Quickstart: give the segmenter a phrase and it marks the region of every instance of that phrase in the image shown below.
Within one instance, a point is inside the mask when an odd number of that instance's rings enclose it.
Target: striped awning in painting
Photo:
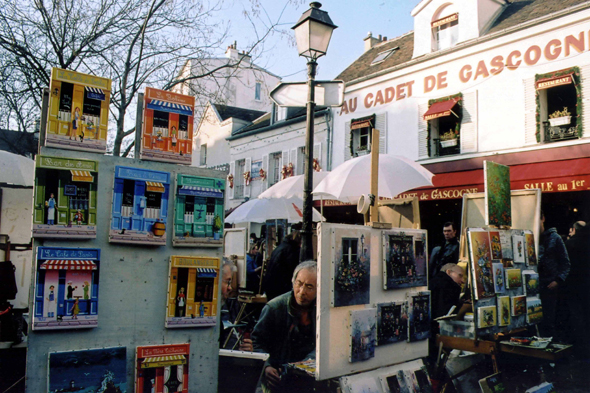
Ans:
[[[206,187],[190,186],[183,186],[179,190],[178,195],[186,195],[204,197],[211,197],[222,198],[223,194],[220,190],[213,188]]]
[[[105,99],[105,94],[103,90],[102,89],[88,86],[85,86],[86,93],[89,98],[97,100],[104,101]]]
[[[184,355],[167,355],[165,356],[160,356],[148,357],[144,359],[141,365],[141,368],[150,368],[165,367],[175,365],[181,365],[186,364],[186,359]]]
[[[217,276],[217,272],[216,269],[208,268],[197,268],[197,273],[198,277],[203,277],[207,278],[207,277],[211,278],[215,278]]]
[[[165,188],[163,184],[163,183],[156,182],[146,181],[147,191],[154,192],[163,193],[165,192]]]
[[[87,260],[47,260],[41,264],[40,269],[53,270],[97,270],[97,266],[93,261]]]
[[[181,114],[189,116],[193,116],[193,109],[189,106],[181,104],[168,102],[167,101],[152,99],[150,103],[146,104],[148,109]]]
[[[92,182],[95,180],[89,171],[74,170],[70,170],[72,177],[72,181],[83,182]]]

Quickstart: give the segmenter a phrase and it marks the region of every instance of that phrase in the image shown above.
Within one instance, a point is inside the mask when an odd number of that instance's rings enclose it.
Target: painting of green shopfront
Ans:
[[[34,213],[33,222],[33,236],[37,238],[96,238],[97,199],[97,185],[98,161],[93,161],[59,157],[38,156],[36,160]]]
[[[204,247],[221,247],[223,242],[224,200],[225,180],[177,174],[173,245],[191,247],[195,246]]]

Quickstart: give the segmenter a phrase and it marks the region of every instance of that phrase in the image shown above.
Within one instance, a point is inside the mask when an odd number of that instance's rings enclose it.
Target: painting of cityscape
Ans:
[[[375,356],[376,336],[376,308],[351,311],[350,312],[350,330],[351,328],[349,362],[353,363],[367,360]]]
[[[49,353],[48,382],[48,392],[107,393],[123,393],[127,391],[126,352],[126,347],[110,347],[112,348],[92,349]]]
[[[408,341],[412,342],[426,339],[430,337],[431,314],[430,307],[430,291],[424,291],[422,292],[408,294],[409,310],[409,330]]]
[[[383,303],[377,305],[377,345],[381,345],[403,341],[407,340],[408,319],[407,310],[407,302],[397,302],[393,303]]]
[[[490,245],[489,233],[487,231],[479,230],[469,230],[470,259],[472,266],[472,271],[474,272],[475,292],[477,300],[484,298],[495,296]]]
[[[388,231],[383,233],[384,255],[384,289],[386,290],[427,285],[426,259],[424,249],[424,243],[421,238],[416,244],[420,249],[418,254],[414,247],[414,236],[398,231]]]
[[[333,250],[334,254],[332,259],[334,262],[334,288],[332,302],[332,307],[339,307],[369,303],[370,289],[370,229],[353,229],[344,228],[340,229],[334,229],[333,237],[334,245]]]

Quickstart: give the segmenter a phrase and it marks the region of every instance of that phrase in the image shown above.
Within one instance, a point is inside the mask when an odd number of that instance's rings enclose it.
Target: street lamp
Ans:
[[[297,23],[292,28],[295,32],[296,39],[299,55],[308,58],[308,80],[307,121],[306,133],[304,183],[303,206],[302,242],[300,254],[300,261],[315,259],[313,255],[312,234],[312,209],[313,202],[311,193],[313,186],[313,155],[315,96],[314,85],[317,66],[316,59],[326,54],[333,30],[336,28],[326,11],[320,10],[321,6],[320,2],[311,2],[309,10],[305,11]]]

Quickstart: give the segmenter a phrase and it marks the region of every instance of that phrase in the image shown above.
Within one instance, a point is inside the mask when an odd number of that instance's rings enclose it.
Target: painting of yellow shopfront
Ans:
[[[49,106],[45,144],[48,146],[69,149],[104,153],[106,149],[106,142],[108,126],[108,116],[112,81],[109,79],[68,70],[53,68],[51,75]]]
[[[218,300],[218,288],[219,258],[186,256],[170,256],[170,264],[169,283],[165,327],[170,328],[197,327],[215,326]]]

